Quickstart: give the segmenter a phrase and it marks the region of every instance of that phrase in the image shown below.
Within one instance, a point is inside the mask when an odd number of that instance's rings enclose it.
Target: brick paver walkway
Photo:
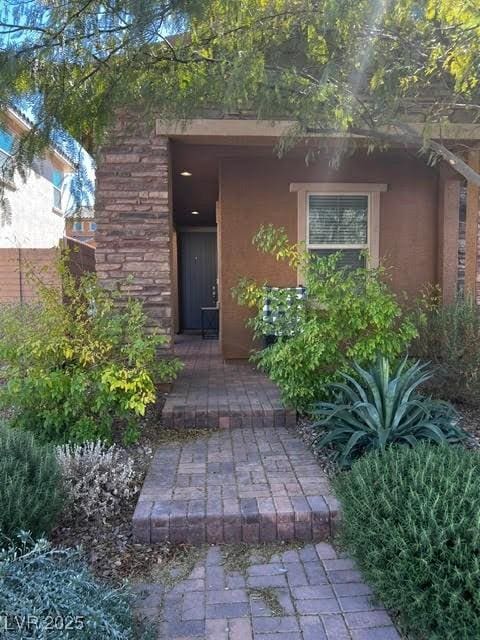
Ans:
[[[223,565],[222,548],[211,547],[189,576],[171,589],[165,589],[161,584],[144,584],[137,587],[139,597],[139,612],[156,626],[158,640],[400,640],[398,635],[386,610],[371,601],[371,591],[348,558],[338,556],[330,545],[321,542],[315,546],[311,544],[297,550],[289,550],[272,556],[268,562],[252,563],[245,572],[227,570]],[[271,609],[272,598],[276,602],[275,611]]]
[[[184,367],[167,398],[162,414],[163,424],[168,427],[198,427],[225,428],[243,426],[289,426],[295,424],[295,413],[284,408],[277,387],[264,375],[250,363],[243,361],[226,363],[221,356],[217,340],[203,340],[197,336],[177,336],[174,353],[184,362]]]
[[[155,543],[166,540],[196,544],[246,542],[256,543],[283,540],[321,541],[330,537],[337,521],[338,503],[331,493],[328,481],[312,454],[294,432],[283,427],[251,427],[217,431],[193,441],[163,445],[156,453],[145,481],[133,519],[134,535],[138,541]]]

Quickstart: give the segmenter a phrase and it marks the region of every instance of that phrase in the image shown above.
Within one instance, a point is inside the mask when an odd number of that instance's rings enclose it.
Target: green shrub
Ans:
[[[413,448],[391,447],[385,452],[371,453],[355,463],[350,472],[340,475],[336,481],[336,491],[343,508],[343,541],[356,559],[366,578],[386,607],[397,611],[403,624],[418,637],[433,640],[470,640],[480,637],[480,454],[458,447],[434,446],[422,442]]]
[[[11,548],[0,552],[0,612],[10,615],[8,619],[10,629],[2,632],[2,638],[9,640],[40,639],[59,639],[98,640],[102,639],[129,640],[140,637],[136,630],[128,593],[125,589],[115,589],[105,585],[94,579],[77,551],[51,549],[44,540],[36,544],[25,543],[18,548]],[[15,629],[15,620],[19,626]],[[23,621],[25,628],[20,628]]]
[[[459,298],[451,305],[442,305],[435,302],[420,309],[425,321],[420,326],[419,338],[414,344],[415,355],[436,364],[435,375],[432,381],[432,390],[441,397],[478,406],[480,402],[480,315],[479,308],[473,300]]]
[[[147,333],[145,314],[139,301],[130,300],[121,310],[115,303],[115,295],[100,287],[94,274],[85,275],[77,280],[69,272],[64,263],[60,262],[61,290],[53,286],[37,283],[40,299],[38,304],[7,308],[0,313],[0,361],[6,365],[2,374],[8,383],[0,392],[0,403],[14,409],[13,424],[33,431],[41,441],[80,442],[99,439],[109,441],[112,437],[112,428],[115,423],[124,424],[124,440],[132,442],[138,435],[138,418],[156,398],[155,383],[173,379],[180,368],[178,361],[157,357],[157,348],[167,340],[164,336]]]
[[[63,493],[60,472],[55,455],[51,448],[37,444],[31,434],[0,425],[0,534],[9,537],[16,535],[21,530],[26,530],[36,537],[50,531],[63,506]]]
[[[373,362],[379,352],[392,359],[402,354],[417,333],[413,318],[405,314],[396,297],[387,286],[387,271],[383,268],[363,268],[351,269],[339,267],[340,254],[321,258],[304,250],[302,246],[290,245],[285,230],[263,226],[253,240],[259,250],[287,262],[293,270],[301,272],[308,294],[307,300],[302,304],[285,305],[282,297],[278,304],[284,311],[281,322],[283,336],[274,344],[254,356],[259,365],[280,388],[284,401],[302,411],[308,410],[312,402],[326,396],[327,384],[338,379],[341,371],[348,371],[352,360],[365,364]],[[243,279],[233,293],[241,303],[258,311],[249,323],[257,337],[271,333],[271,326],[263,316],[265,286]],[[275,293],[271,292],[268,297],[275,298]]]
[[[344,382],[330,385],[335,401],[318,403],[312,411],[317,420],[313,427],[317,434],[313,445],[320,448],[330,445],[334,446],[341,465],[346,466],[365,452],[372,449],[384,450],[392,443],[401,443],[413,446],[420,440],[430,440],[437,443],[456,443],[467,437],[459,426],[459,415],[449,403],[419,395],[416,390],[429,379],[432,374],[427,365],[418,363],[409,364],[405,358],[392,373],[388,360],[379,356],[375,366],[367,370],[354,363],[354,375],[343,374]]]

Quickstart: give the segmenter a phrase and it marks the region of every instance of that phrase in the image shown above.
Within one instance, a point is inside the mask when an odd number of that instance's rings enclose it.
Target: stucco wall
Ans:
[[[6,186],[4,191],[8,209],[0,212],[0,237],[0,248],[51,248],[57,246],[64,233],[65,221],[62,213],[53,210],[53,185],[42,173],[30,170],[25,183],[19,175],[15,176],[14,187]]]
[[[388,184],[388,192],[381,194],[380,211],[380,256],[392,269],[392,286],[398,292],[404,291],[412,297],[427,283],[437,282],[437,220],[438,180],[436,172],[406,153],[400,152],[375,156],[360,156],[344,161],[340,170],[333,170],[325,160],[307,167],[302,158],[294,159],[222,157],[220,168],[221,248],[221,283],[222,345],[224,357],[229,358],[247,357],[251,348],[251,333],[245,326],[247,312],[236,304],[231,295],[231,289],[241,276],[247,276],[279,286],[290,286],[296,284],[296,275],[287,267],[266,256],[257,253],[251,242],[252,236],[261,224],[272,224],[285,227],[293,243],[297,238],[297,195],[289,191],[290,182],[372,182]]]

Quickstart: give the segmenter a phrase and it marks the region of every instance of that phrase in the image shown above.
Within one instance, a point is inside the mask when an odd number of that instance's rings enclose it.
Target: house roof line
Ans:
[[[160,119],[156,120],[156,134],[169,136],[178,138],[194,136],[203,137],[224,137],[231,136],[280,138],[295,126],[295,122],[290,120],[281,120],[273,121],[226,117],[224,118],[195,118],[185,122],[166,122]],[[430,138],[437,140],[451,141],[464,140],[480,140],[480,124],[456,123],[447,123],[440,125],[433,125],[429,126]],[[307,134],[305,138],[355,138],[362,139],[366,136],[355,134],[328,132],[313,132]],[[426,124],[411,122],[408,126],[421,137]],[[385,127],[378,129],[382,132],[389,133],[389,129]]]
[[[29,118],[19,109],[13,105],[9,105],[5,110],[20,126],[26,130],[31,130],[35,126],[35,122]],[[70,157],[57,145],[53,143],[49,143],[50,150],[60,161],[69,165],[73,170],[74,166],[74,163]]]

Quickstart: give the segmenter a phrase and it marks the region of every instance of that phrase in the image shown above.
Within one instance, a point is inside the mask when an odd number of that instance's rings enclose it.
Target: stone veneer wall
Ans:
[[[103,148],[96,174],[96,268],[101,284],[110,289],[118,289],[121,293],[120,303],[130,296],[141,299],[150,318],[151,328],[155,327],[171,338],[172,334],[172,312],[171,223],[169,160],[169,143],[167,138],[155,135],[153,131],[146,131],[139,115],[132,124],[133,117],[124,116],[119,119],[108,144]]]

